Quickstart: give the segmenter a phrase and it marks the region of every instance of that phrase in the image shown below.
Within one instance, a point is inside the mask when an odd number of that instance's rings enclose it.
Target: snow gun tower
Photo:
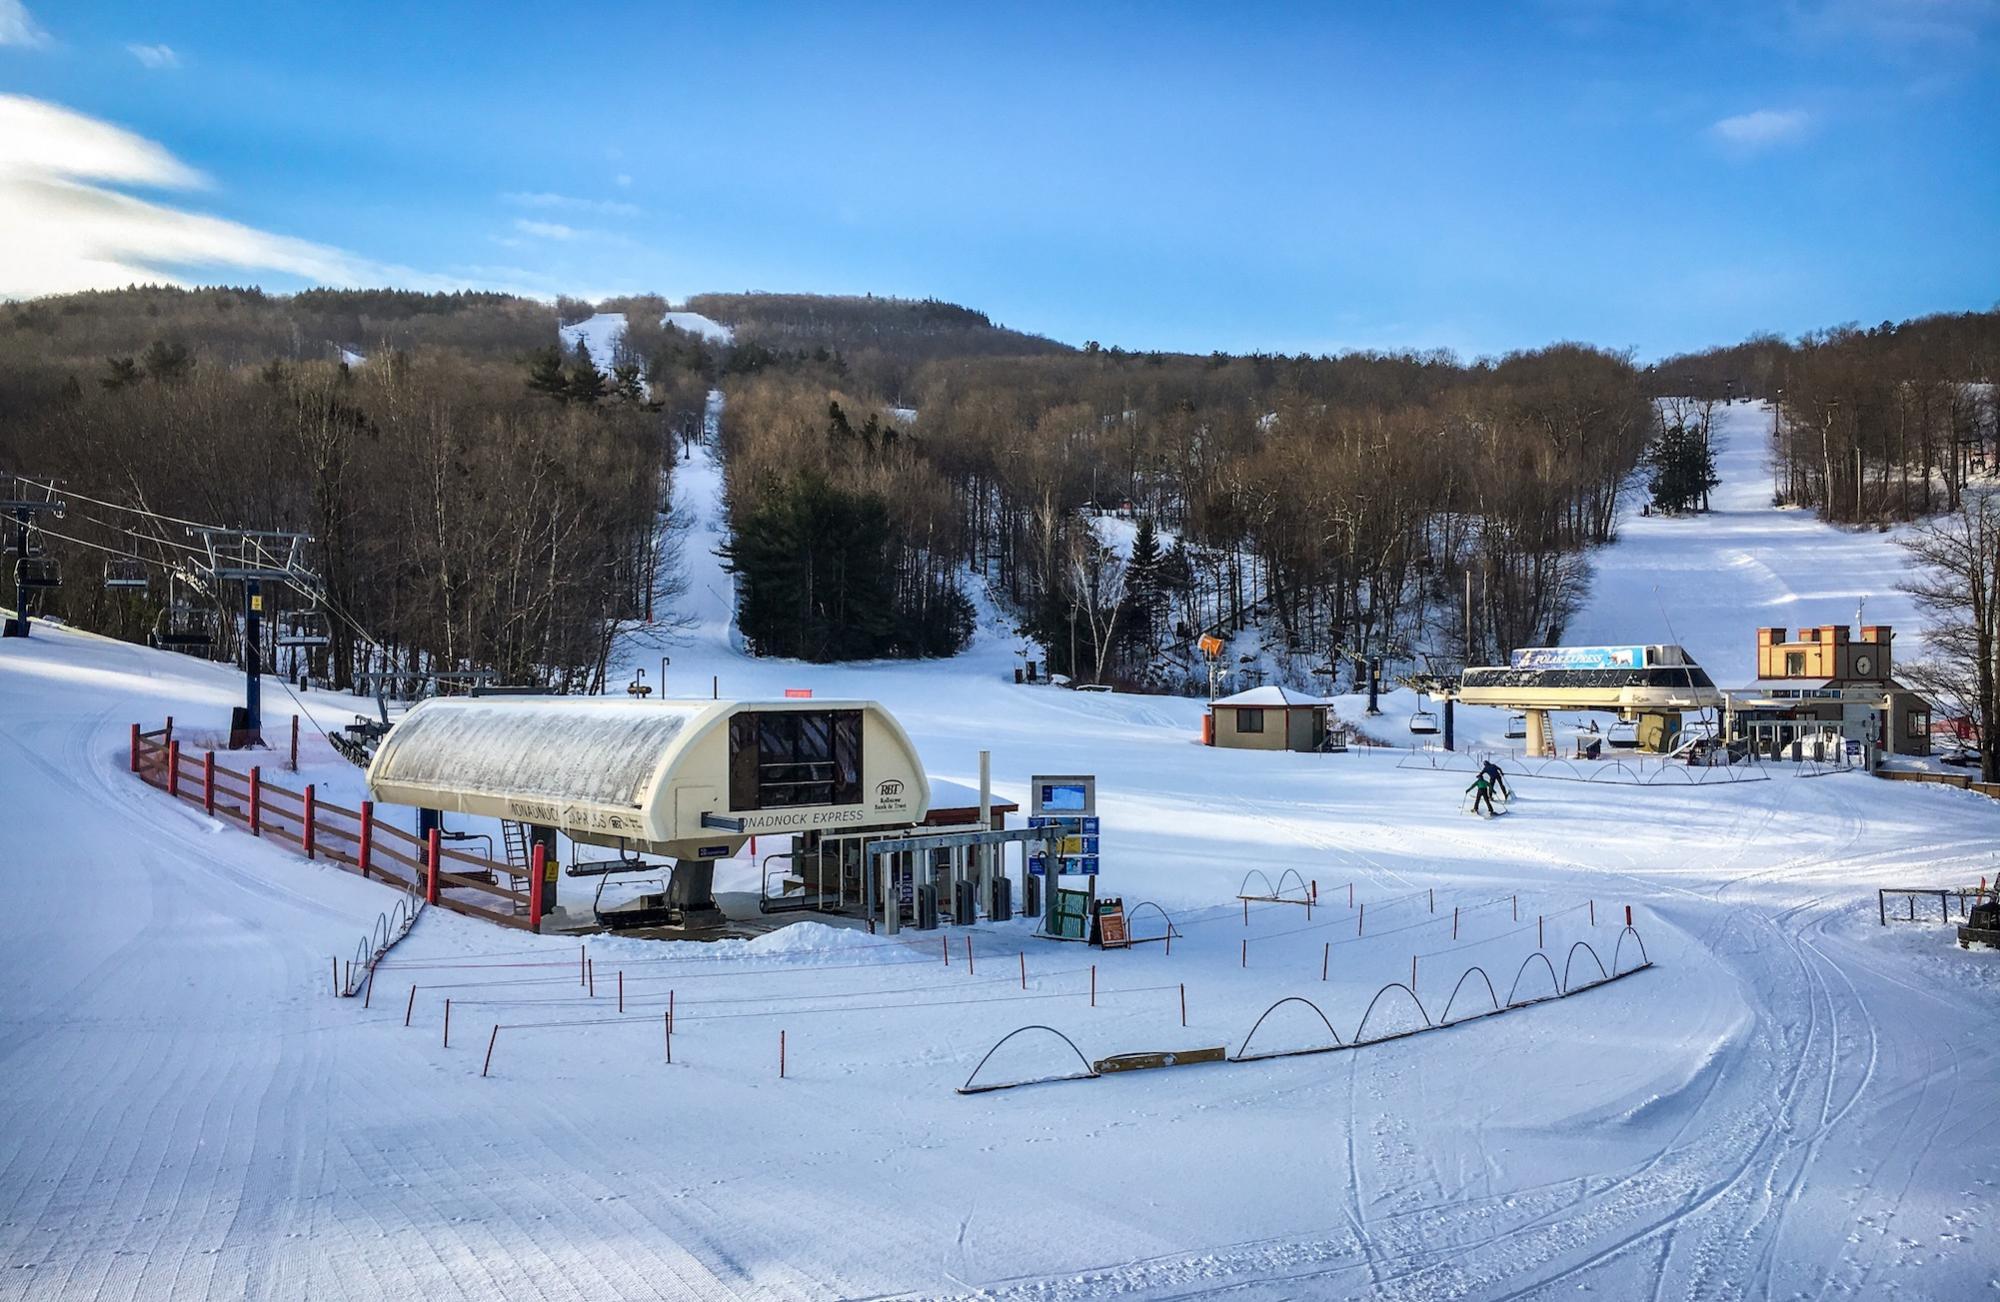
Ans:
[[[529,842],[543,849],[544,883],[555,884],[555,835],[617,852],[613,859],[569,864],[571,877],[660,871],[637,857],[649,853],[674,860],[665,896],[650,903],[647,924],[714,925],[723,921],[713,897],[714,863],[734,856],[750,837],[920,822],[929,808],[930,788],[913,744],[891,713],[870,701],[654,701],[551,697],[459,697],[422,700],[388,731],[368,767],[372,798],[426,810],[488,816],[526,826]]]

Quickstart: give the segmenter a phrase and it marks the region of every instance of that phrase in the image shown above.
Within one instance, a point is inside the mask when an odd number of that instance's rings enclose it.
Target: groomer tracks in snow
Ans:
[[[729,694],[870,697],[896,711],[937,777],[970,784],[988,748],[1000,795],[1020,800],[1032,772],[1097,774],[1108,890],[1171,912],[1176,941],[1107,954],[1037,941],[1021,925],[961,931],[888,939],[809,925],[709,947],[595,937],[580,987],[577,943],[430,912],[384,964],[368,1007],[327,994],[327,959],[351,951],[393,892],[228,829],[125,774],[129,721],[175,716],[178,735],[220,734],[241,683],[227,670],[59,629],[0,645],[0,783],[12,811],[0,1042],[0,1296],[505,1298],[979,1296],[1974,1297],[1991,1292],[2000,1137],[1988,1115],[2000,1071],[1999,955],[1957,950],[1942,927],[1876,924],[1876,887],[1990,876],[2000,805],[1971,794],[1850,774],[1689,789],[1532,784],[1502,821],[1459,818],[1460,775],[1399,770],[1394,755],[1315,756],[1199,748],[1200,702],[1014,686],[1013,638],[991,621],[955,661],[830,667],[748,659],[729,637],[722,575],[705,573],[670,673]],[[1350,1053],[1121,1075],[1088,1086],[962,1097],[953,1091],[1001,1034],[1032,1021],[1060,1028],[1088,1056],[1230,1044],[1279,997],[1310,997],[1348,1034],[1376,989],[1410,975],[1429,1009],[1471,963],[1510,977],[1542,945],[1557,971],[1578,939],[1606,950],[1630,904],[1656,969],[1590,995]],[[1752,566],[1654,566],[1667,610],[1720,609]],[[360,779],[308,726],[300,782],[352,807]],[[1782,574],[1762,540],[1809,521],[1745,504],[1728,543]],[[1236,900],[1247,869],[1318,883],[1317,907]],[[1309,1044],[1318,1021],[1273,1014],[1256,1045]],[[1023,1036],[1008,1075],[1063,1070]],[[305,704],[331,729],[355,703],[314,693]],[[705,457],[679,480],[683,495],[721,490]],[[1628,523],[1626,541],[1603,558],[1597,613],[1622,553],[1644,535]],[[1743,632],[1766,619],[1746,582]],[[662,1040],[665,1001],[675,1004],[672,1066]],[[741,860],[717,884],[755,880]]]

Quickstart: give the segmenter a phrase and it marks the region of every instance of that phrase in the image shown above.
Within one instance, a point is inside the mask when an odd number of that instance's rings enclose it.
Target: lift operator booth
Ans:
[[[873,701],[646,701],[597,698],[432,698],[419,703],[387,734],[368,769],[368,783],[374,800],[524,823],[544,843],[558,830],[578,843],[673,859],[666,899],[683,922],[720,918],[713,899],[713,861],[733,856],[749,837],[921,821],[929,808],[929,786],[914,746],[892,714]]]

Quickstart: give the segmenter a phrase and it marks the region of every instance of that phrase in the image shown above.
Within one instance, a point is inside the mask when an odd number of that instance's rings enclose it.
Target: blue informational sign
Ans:
[[[1579,670],[1644,668],[1645,664],[1645,648],[1641,646],[1598,646],[1590,647],[1524,648],[1513,651],[1510,657],[1510,667],[1518,669],[1575,669]]]
[[[1030,816],[1028,823],[1031,828],[1057,830],[1063,833],[1062,853],[1057,856],[1057,871],[1060,875],[1099,876],[1101,839],[1099,835],[1099,819],[1095,816],[1065,815]],[[1038,852],[1028,855],[1027,863],[1029,874],[1037,876],[1048,876],[1047,854]]]

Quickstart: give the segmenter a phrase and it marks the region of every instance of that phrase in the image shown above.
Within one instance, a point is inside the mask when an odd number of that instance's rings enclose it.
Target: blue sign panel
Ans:
[[[1510,657],[1510,667],[1518,669],[1573,669],[1582,670],[1643,668],[1645,664],[1645,648],[1641,646],[1600,646],[1590,647],[1524,648],[1513,651]]]

